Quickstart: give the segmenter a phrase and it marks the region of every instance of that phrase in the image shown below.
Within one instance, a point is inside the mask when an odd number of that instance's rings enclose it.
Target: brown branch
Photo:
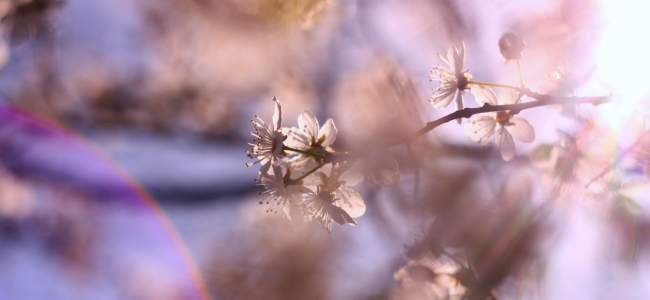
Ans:
[[[587,103],[597,105],[607,102],[610,96],[594,97],[554,97],[533,92],[528,89],[518,89],[520,94],[536,99],[538,101],[533,101],[522,103],[503,105],[491,105],[487,103],[481,107],[469,108],[459,110],[433,121],[427,123],[426,126],[416,132],[412,135],[401,139],[394,140],[382,146],[388,148],[406,143],[410,143],[421,136],[441,125],[454,120],[464,118],[469,118],[476,114],[491,112],[508,111],[512,114],[517,114],[524,110],[536,107],[561,104],[583,104]]]

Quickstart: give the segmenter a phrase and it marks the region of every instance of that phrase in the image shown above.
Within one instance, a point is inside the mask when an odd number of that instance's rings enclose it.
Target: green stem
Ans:
[[[292,180],[292,184],[296,184],[302,180],[303,179],[315,172],[317,170],[321,168],[324,164],[325,163],[322,163],[320,164],[308,172],[304,174],[298,178]]]
[[[311,152],[303,150],[301,150],[286,146],[287,145],[283,145],[283,150],[288,150],[290,151],[299,153],[314,157],[324,158],[324,156]]]
[[[505,88],[512,89],[516,91],[520,91],[521,89],[522,88],[512,86],[494,83],[483,82],[473,81],[468,81],[468,84],[472,84],[484,86],[489,86]]]

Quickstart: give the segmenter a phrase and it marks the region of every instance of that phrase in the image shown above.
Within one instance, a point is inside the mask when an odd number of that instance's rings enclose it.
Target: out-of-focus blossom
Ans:
[[[525,49],[526,44],[522,38],[511,32],[510,32],[503,35],[500,39],[498,43],[500,52],[505,59],[506,64],[511,60],[518,60],[522,58],[521,52]]]
[[[496,144],[500,151],[503,159],[507,161],[512,159],[515,154],[515,146],[513,136],[522,142],[528,143],[533,141],[535,137],[535,133],[533,128],[527,120],[510,114],[508,110],[482,114],[472,117],[465,128],[465,135],[476,142],[482,143],[494,136]],[[514,104],[517,100],[517,93],[507,88],[501,92],[501,96],[498,101],[493,92],[488,88],[477,86],[472,91],[479,104],[487,103],[491,105],[497,105]]]
[[[319,124],[317,119],[311,112],[304,110],[298,118],[299,128],[283,128],[288,138],[283,144],[293,148],[305,151],[311,151],[322,152],[334,142],[338,131],[332,119],[328,119],[324,125],[319,129]],[[299,170],[309,169],[315,167],[319,159],[313,156],[300,154],[289,161],[291,165],[292,169]]]
[[[399,168],[396,159],[388,151],[380,151],[378,152],[369,154],[366,158],[361,160],[359,164],[363,165],[363,168],[366,174],[363,178],[370,183],[382,186],[390,186],[397,182],[400,178]]]
[[[284,136],[281,129],[282,123],[282,117],[281,104],[274,95],[273,99],[275,108],[271,123],[267,125],[263,120],[255,116],[259,122],[251,120],[254,125],[255,132],[250,134],[256,137],[252,143],[248,143],[251,150],[246,152],[251,159],[258,159],[252,163],[245,164],[249,167],[258,163],[262,164],[260,171],[260,175],[257,179],[258,183],[273,165],[275,174],[281,174],[279,163],[279,157],[283,149],[283,144]]]
[[[396,271],[393,276],[397,284],[397,299],[454,299],[453,297],[461,296],[466,292],[466,288],[462,285],[452,276],[462,268],[448,257],[435,257],[432,255],[428,255],[418,260],[410,260],[407,264]]]
[[[440,87],[433,89],[433,94],[429,100],[432,106],[436,108],[442,108],[447,107],[454,99],[456,103],[457,110],[463,109],[463,100],[462,95],[463,91],[469,89],[469,84],[468,82],[471,77],[463,67],[465,55],[465,46],[463,42],[460,52],[454,45],[450,45],[446,59],[440,54],[437,55],[450,67],[448,69],[439,65],[432,70],[433,75],[430,75],[430,81],[440,81]]]

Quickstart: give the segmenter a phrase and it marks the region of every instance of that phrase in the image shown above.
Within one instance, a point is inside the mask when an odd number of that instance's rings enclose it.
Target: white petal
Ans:
[[[470,90],[479,105],[483,105],[487,103],[491,105],[498,105],[498,101],[496,96],[494,92],[489,88],[483,86],[477,85],[473,85],[471,89]]]
[[[294,195],[302,195],[299,197],[294,198],[294,200],[302,200],[303,196],[306,194],[314,194],[314,192],[310,189],[304,186],[298,185],[291,185],[287,186],[287,192],[289,192]]]
[[[272,126],[275,126],[271,129],[273,130],[279,130],[282,126],[282,113],[280,101],[274,96],[273,99],[275,106],[275,108],[272,120]]]
[[[495,119],[491,116],[483,114],[476,116],[472,117],[466,125],[465,128],[465,135],[474,141],[481,143],[485,141],[490,138],[494,134],[497,123]]]
[[[308,135],[310,136],[310,138],[316,139],[318,134],[319,125],[317,120],[314,115],[310,111],[304,110],[298,118],[299,128]]]
[[[283,210],[284,214],[290,222],[292,222],[291,213],[291,203],[285,203],[283,207]]]
[[[267,175],[268,172],[271,166],[271,160],[266,161],[268,162],[262,164],[259,173],[259,177],[257,178],[261,179],[263,177],[261,176]]]
[[[456,53],[456,49],[454,45],[450,45],[447,56],[448,63],[451,69],[455,71],[455,66],[456,64],[455,59],[457,54]]]
[[[528,143],[532,142],[535,138],[535,134],[534,129],[527,120],[519,117],[512,117],[510,121],[511,125],[506,126],[506,129],[517,139],[522,142]]]
[[[299,149],[308,149],[311,145],[311,138],[301,130],[295,127],[288,128],[284,127],[282,129],[284,134],[288,137],[284,140],[283,144],[289,147]]]
[[[460,51],[458,52],[457,53],[455,60],[454,71],[457,75],[458,74],[462,73],[463,63],[464,65],[465,48],[465,44],[463,43],[462,43]]]
[[[463,108],[463,104],[462,91],[458,91],[460,92],[456,93],[455,102],[456,100],[456,109],[458,110],[462,110]],[[457,119],[460,120],[462,119]]]
[[[352,218],[356,218],[363,215],[366,210],[366,206],[360,194],[348,187],[341,187],[335,192],[335,196],[340,199],[335,203],[349,214]]]
[[[325,174],[328,178],[331,174],[332,163],[329,163],[322,166],[322,167],[303,179],[303,185],[308,187],[313,190],[316,190],[317,186],[318,185],[322,184],[320,173],[321,173]],[[310,171],[313,167],[305,167],[302,171],[303,175],[306,172]]]
[[[277,190],[279,194],[284,194],[285,190],[283,178],[282,169],[279,163],[276,161],[272,166],[275,177],[275,178],[277,185]]]
[[[517,92],[511,89],[502,89],[500,95],[499,104],[504,105],[511,104],[515,104],[518,94]]]
[[[284,137],[281,131],[276,131],[275,133],[274,131],[275,139],[275,145],[273,149],[273,156],[276,157],[281,153],[284,147],[283,148],[283,143]]]
[[[434,108],[438,109],[446,107],[454,100],[455,93],[457,93],[457,87],[453,85],[449,84],[442,84],[439,88],[435,89],[433,94],[429,101]]]
[[[458,91],[455,98],[456,106],[456,110],[462,110],[463,108],[463,104],[462,91]],[[462,118],[461,118],[456,119],[456,120],[458,124],[462,124]]]
[[[509,161],[514,157],[515,153],[515,145],[511,134],[502,126],[498,126],[495,137],[495,141],[497,145],[500,150],[502,157],[505,161]]]
[[[336,136],[338,132],[338,130],[334,123],[332,119],[328,119],[321,129],[320,130],[318,139],[320,140],[323,137],[325,137],[322,143],[321,142],[321,146],[326,147],[330,146],[336,140]]]
[[[339,177],[339,181],[345,181],[346,186],[354,186],[358,184],[364,180],[364,173],[362,169],[361,163],[355,163],[353,166]]]

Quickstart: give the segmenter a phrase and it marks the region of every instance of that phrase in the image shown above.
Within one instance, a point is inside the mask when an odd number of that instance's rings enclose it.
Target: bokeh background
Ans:
[[[620,193],[616,188],[583,191],[584,181],[608,166],[645,130],[647,84],[641,73],[648,68],[644,9],[632,1],[547,0],[543,1],[395,0],[0,0],[0,270],[0,299],[429,299],[460,298],[470,285],[459,277],[453,261],[419,255],[417,244],[434,238],[455,255],[472,259],[485,287],[501,299],[650,299],[648,253],[644,249],[648,232],[645,186],[625,194],[634,207],[613,211],[608,201]],[[295,126],[301,110],[312,110],[322,123],[332,117],[340,131],[333,149],[360,153],[419,129],[426,122],[452,112],[452,107],[437,111],[427,103],[433,86],[427,76],[451,44],[466,43],[466,64],[475,80],[516,85],[519,79],[515,63],[504,64],[497,43],[505,32],[515,32],[527,42],[522,63],[524,78],[530,88],[554,95],[621,95],[612,103],[596,108],[542,108],[521,112],[535,127],[537,139],[531,144],[517,144],[519,157],[504,163],[494,145],[480,146],[466,138],[457,123],[443,125],[410,145],[390,148],[398,163],[402,180],[393,186],[379,187],[365,182],[356,187],[369,208],[356,227],[335,225],[332,235],[312,224],[294,225],[258,204],[260,189],[252,186],[258,170],[244,167],[252,115],[270,119],[274,95],[282,102],[285,126]],[[548,165],[528,156],[543,144],[582,151],[584,136],[609,137],[592,143],[607,151],[556,182]],[[625,175],[642,181],[646,170],[635,161],[627,163]],[[466,103],[473,107],[473,97],[466,92]]]

